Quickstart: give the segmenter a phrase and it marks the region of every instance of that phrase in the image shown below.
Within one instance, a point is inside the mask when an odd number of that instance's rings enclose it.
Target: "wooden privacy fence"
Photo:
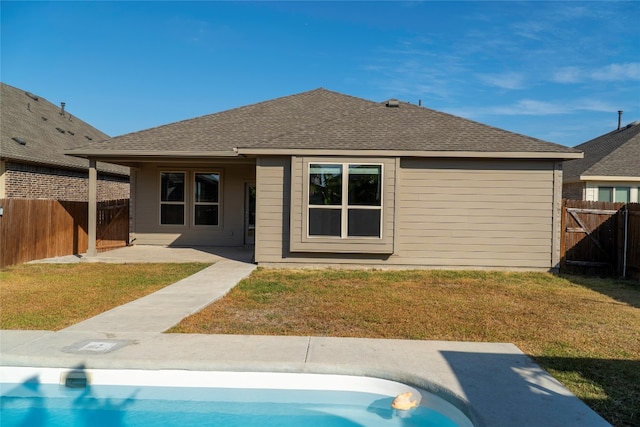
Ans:
[[[88,203],[50,200],[16,199],[0,199],[0,206],[3,212],[0,218],[0,268],[38,259],[83,253],[88,250]],[[129,226],[129,199],[98,202],[97,213],[97,249],[101,251],[126,246],[128,242]]]
[[[586,274],[612,275],[626,277],[640,278],[640,204],[632,204],[570,200],[564,200],[562,212],[561,263],[560,269],[564,272]]]

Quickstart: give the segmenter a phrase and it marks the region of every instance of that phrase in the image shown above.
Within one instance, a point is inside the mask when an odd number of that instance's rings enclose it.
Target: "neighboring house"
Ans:
[[[562,161],[582,157],[578,150],[523,136],[425,108],[392,100],[380,104],[323,89],[319,89],[129,134],[71,151],[73,155],[132,166],[132,229],[136,244],[191,246],[238,246],[255,244],[255,261],[261,265],[304,264],[353,264],[375,266],[415,266],[439,268],[492,268],[553,269],[559,262]]]
[[[569,161],[564,164],[564,171],[563,198],[593,201],[622,202],[640,202],[639,190],[640,186],[640,121],[636,121],[626,126],[603,135],[574,147],[584,152],[584,158]]]
[[[65,155],[64,150],[78,147],[90,142],[102,141],[110,137],[65,111],[64,106],[57,107],[42,97],[2,83],[0,95],[1,115],[0,130],[0,198],[51,199],[69,201],[88,201],[88,176],[89,160]],[[97,168],[98,176],[98,200],[125,199],[129,197],[129,168],[118,165],[99,163]]]

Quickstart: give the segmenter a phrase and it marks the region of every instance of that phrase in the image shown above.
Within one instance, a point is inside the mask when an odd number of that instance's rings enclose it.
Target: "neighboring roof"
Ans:
[[[565,181],[601,177],[640,178],[640,121],[636,121],[622,128],[613,131],[574,147],[584,152],[584,158],[565,162],[563,167]]]
[[[62,115],[62,108],[53,104],[41,97],[0,82],[1,87],[0,96],[1,113],[0,118],[0,154],[3,159],[23,163],[31,163],[49,166],[87,170],[89,165],[88,160],[65,155],[64,150],[79,147],[93,141],[101,141],[109,138],[109,136],[65,111]],[[97,167],[99,171],[129,176],[128,168],[118,165],[99,163]]]
[[[488,126],[462,118],[402,102],[378,103],[330,91],[321,88],[310,91],[120,136],[102,143],[93,143],[73,151],[73,155],[92,156],[185,156],[232,156],[240,154],[286,154],[322,152],[327,153],[342,153],[360,151],[401,154],[432,153],[512,153],[515,158],[518,153],[528,153],[528,157],[577,158],[582,154],[577,150]]]

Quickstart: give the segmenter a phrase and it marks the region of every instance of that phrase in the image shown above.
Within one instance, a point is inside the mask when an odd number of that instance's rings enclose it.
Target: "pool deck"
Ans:
[[[212,266],[155,293],[59,331],[0,331],[0,365],[97,369],[202,370],[326,373],[371,376],[403,382],[439,393],[449,401],[468,404],[470,418],[477,427],[600,427],[611,426],[512,344],[404,340],[339,338],[332,337],[171,334],[162,333],[184,318],[225,295],[237,282],[255,269],[248,251],[195,251],[190,249],[133,247],[103,253],[92,259],[77,257],[52,260],[56,262],[178,262],[193,260],[216,262]]]

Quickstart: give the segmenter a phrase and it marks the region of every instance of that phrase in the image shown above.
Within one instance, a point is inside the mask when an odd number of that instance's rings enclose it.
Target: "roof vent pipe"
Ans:
[[[620,130],[621,128],[621,122],[622,118],[623,110],[618,110],[618,125],[617,130]]]
[[[66,103],[65,102],[61,102],[61,108],[60,115],[64,116],[65,112],[65,107]]]

